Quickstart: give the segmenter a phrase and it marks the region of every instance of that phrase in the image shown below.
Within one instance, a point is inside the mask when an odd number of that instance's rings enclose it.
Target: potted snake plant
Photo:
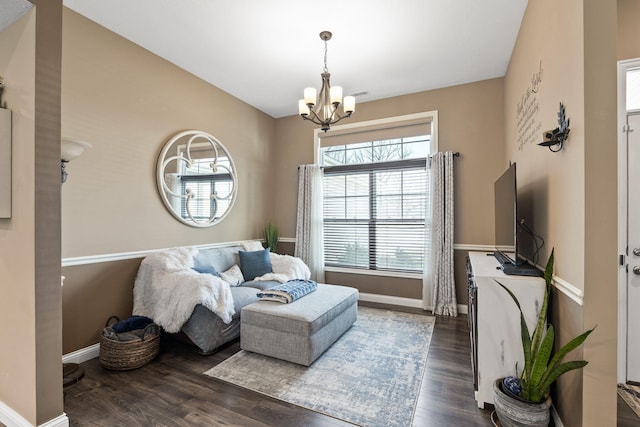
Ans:
[[[264,233],[264,238],[266,246],[269,248],[270,252],[275,252],[276,250],[279,238],[279,233],[277,228],[275,224],[270,222],[265,226]]]
[[[570,341],[560,349],[552,356],[555,336],[553,325],[547,323],[547,313],[549,302],[549,296],[553,275],[554,251],[552,250],[544,271],[545,287],[544,300],[538,316],[533,335],[530,335],[519,301],[511,291],[499,282],[497,282],[512,298],[519,310],[522,346],[524,359],[524,366],[519,378],[509,377],[497,380],[494,384],[494,396],[496,412],[503,426],[548,426],[550,419],[550,408],[551,404],[550,391],[551,385],[562,375],[567,372],[584,367],[588,362],[584,360],[562,362],[567,354],[581,345],[595,328],[588,330]]]

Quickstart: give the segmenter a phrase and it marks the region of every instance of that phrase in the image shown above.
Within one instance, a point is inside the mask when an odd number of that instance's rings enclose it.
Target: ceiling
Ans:
[[[33,6],[33,4],[26,0],[0,0],[0,32],[17,20],[18,18]]]
[[[303,87],[320,87],[325,45],[319,37],[320,31],[329,30],[334,36],[328,43],[327,66],[332,75],[331,84],[342,86],[345,94],[358,94],[357,103],[504,76],[528,0],[348,0],[328,0],[313,3],[296,0],[108,0],[64,0],[64,5],[199,77],[275,118],[297,114],[297,100],[302,98]],[[4,2],[15,3],[19,0],[0,0],[4,15]]]

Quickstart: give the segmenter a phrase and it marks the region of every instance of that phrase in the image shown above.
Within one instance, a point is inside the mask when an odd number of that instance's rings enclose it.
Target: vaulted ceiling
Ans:
[[[296,0],[243,0],[239,1],[197,0],[64,0],[64,5],[199,77],[275,118],[297,114],[297,102],[306,86],[320,87],[325,45],[319,37],[320,31],[329,30],[334,36],[328,43],[327,63],[333,85],[342,85],[345,94],[357,94],[357,103],[504,76],[527,4],[527,0],[396,0],[329,0],[313,3]],[[4,18],[5,4],[28,3],[24,0],[0,0]]]

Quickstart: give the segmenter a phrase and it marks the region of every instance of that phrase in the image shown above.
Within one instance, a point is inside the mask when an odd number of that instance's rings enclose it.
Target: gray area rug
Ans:
[[[396,312],[359,306],[357,322],[311,366],[307,367],[245,351],[240,351],[204,374],[242,387],[358,425],[370,427],[411,426],[424,373],[429,346],[436,317]]]
[[[618,393],[622,398],[636,414],[640,417],[640,386],[638,386],[627,384],[618,384]]]

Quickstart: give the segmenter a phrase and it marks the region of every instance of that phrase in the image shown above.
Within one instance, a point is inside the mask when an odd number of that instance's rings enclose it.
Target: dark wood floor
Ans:
[[[635,413],[619,395],[617,397],[617,427],[640,427],[640,418]]]
[[[240,350],[238,341],[230,343],[213,356],[203,357],[198,355],[194,348],[177,341],[164,339],[159,357],[147,366],[134,371],[116,372],[103,369],[96,359],[84,363],[85,378],[65,392],[65,410],[72,426],[296,426],[344,426],[349,424],[201,375],[205,371]],[[415,415],[414,426],[491,426],[490,415],[491,409],[479,410],[473,397],[466,316],[461,316],[456,319],[438,317],[430,348],[425,375]],[[640,418],[618,397],[618,427],[640,427]],[[402,309],[408,311],[423,314],[422,310]],[[367,303],[369,307],[390,307]]]
[[[86,373],[80,382],[66,390],[64,408],[72,426],[315,426],[333,427],[351,425],[344,422],[228,384],[202,374],[206,370],[219,363],[239,350],[239,342],[235,341],[224,347],[217,353],[207,357],[199,356],[195,348],[173,340],[164,338],[158,358],[148,365],[137,370],[120,372],[104,370],[96,358],[82,364]],[[454,319],[438,316],[429,352],[425,375],[414,419],[413,426],[492,426],[490,419],[491,409],[479,410],[474,399],[470,361],[467,319],[464,315]],[[406,309],[413,312],[424,313],[420,310]]]

